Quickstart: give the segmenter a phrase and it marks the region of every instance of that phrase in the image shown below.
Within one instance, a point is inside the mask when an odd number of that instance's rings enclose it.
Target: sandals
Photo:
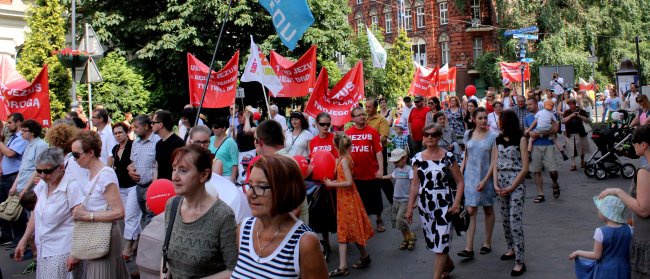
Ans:
[[[380,233],[384,232],[386,231],[384,225],[383,220],[377,220],[376,223],[376,231]]]
[[[532,201],[535,203],[541,203],[545,201],[545,196],[543,195],[539,195]]]
[[[329,272],[328,276],[331,277],[339,277],[348,276],[349,274],[349,272],[348,268],[342,268],[344,269],[338,268],[334,270]]]
[[[404,240],[400,243],[399,250],[403,250],[407,249],[410,240],[406,240],[406,239]]]
[[[415,246],[416,240],[413,236],[412,238],[408,240],[408,244],[407,249],[410,250],[414,250]]]
[[[461,257],[472,258],[474,258],[474,253],[473,251],[463,250],[457,253],[457,255]]]
[[[552,187],[553,191],[553,196],[555,199],[559,198],[560,194],[560,188],[559,184],[556,184]]]
[[[576,171],[577,169],[578,168],[574,165],[575,166],[571,166],[569,170],[572,171]]]
[[[479,254],[483,255],[488,254],[491,252],[491,247],[482,246],[484,247],[480,248],[479,253]]]
[[[361,269],[369,267],[371,260],[369,254],[366,258],[360,258],[356,263],[351,266],[356,269]]]

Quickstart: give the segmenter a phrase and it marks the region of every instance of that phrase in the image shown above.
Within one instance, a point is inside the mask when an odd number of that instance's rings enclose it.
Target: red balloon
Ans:
[[[473,85],[468,85],[465,89],[465,95],[469,97],[473,96],[475,95],[477,90],[475,86]]]
[[[146,195],[146,204],[150,211],[156,215],[157,215],[165,211],[165,207],[168,199],[172,198],[176,195],[174,185],[171,180],[165,179],[157,179],[151,183],[147,190]]]
[[[313,153],[311,163],[313,171],[312,172],[312,179],[319,181],[321,181],[328,177],[331,181],[335,179],[335,159],[332,153],[322,150]]]
[[[261,119],[261,115],[260,112],[256,111],[253,114],[253,119],[256,120],[256,121]]]
[[[308,172],[309,163],[307,159],[303,156],[299,155],[294,155],[293,157],[297,162],[300,168],[300,169],[304,179],[305,178],[307,177],[309,173]]]

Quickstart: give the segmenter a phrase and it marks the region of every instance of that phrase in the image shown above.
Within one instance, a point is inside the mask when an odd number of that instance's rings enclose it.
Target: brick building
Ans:
[[[398,25],[399,5],[399,0],[348,0],[352,11],[348,19],[353,28],[357,30],[364,30],[362,25],[377,26],[384,29],[385,43],[389,46],[397,36],[398,28],[405,28],[411,41],[413,53],[413,60],[428,67],[442,66],[446,64],[457,69],[457,81],[456,92],[461,95],[468,84],[475,84],[481,93],[485,88],[485,84],[480,78],[478,73],[473,66],[475,58],[484,53],[498,51],[496,1],[492,0],[404,0],[404,11],[403,22]]]

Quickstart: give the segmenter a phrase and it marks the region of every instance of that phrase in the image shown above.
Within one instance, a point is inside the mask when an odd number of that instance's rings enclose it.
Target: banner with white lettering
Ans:
[[[11,75],[13,80],[6,83],[4,83],[5,78],[2,78],[2,83],[0,83],[0,120],[7,120],[9,114],[14,113],[22,113],[25,119],[32,119],[36,121],[44,127],[50,127],[51,123],[48,75],[48,68],[45,64],[40,72],[35,78],[31,84],[26,81],[15,69],[12,64],[9,68],[4,62],[1,68],[4,68],[2,73],[5,73],[4,69],[16,72]]]
[[[249,58],[241,78],[241,82],[258,82],[267,88],[272,92],[277,92],[282,90],[283,86],[280,80],[266,58],[263,52],[259,51],[258,47],[255,43],[251,34],[251,41]]]
[[[309,115],[316,117],[318,113],[325,112],[329,113],[332,119],[332,125],[340,126],[344,125],[351,120],[350,110],[357,105],[359,101],[365,97],[363,74],[363,66],[360,60],[330,91],[328,88],[328,77],[326,69],[322,68],[315,85],[314,91],[309,100],[306,107],[305,112]]]
[[[203,105],[203,108],[220,108],[227,107],[233,104],[235,100],[237,85],[239,52],[238,50],[221,71],[217,72],[213,71],[211,76]],[[200,106],[202,95],[205,88],[205,84],[209,67],[204,64],[188,52],[187,57],[189,82],[190,104],[193,106]]]
[[[438,96],[438,91],[435,85],[438,81],[438,70],[429,68],[422,66],[415,62],[415,71],[413,79],[408,92],[409,94],[414,96],[418,95],[426,97]]]
[[[285,46],[292,50],[296,47],[298,41],[309,27],[313,24],[314,18],[308,5],[306,0],[259,0],[259,2],[271,15],[272,21],[278,35]]]
[[[521,82],[521,66],[522,62],[509,63],[503,62],[499,63],[500,67],[502,76],[503,79],[507,79],[511,82]],[[524,81],[530,80],[530,72],[529,63],[525,63],[524,77]]]
[[[298,61],[293,62],[280,55],[272,50],[270,56],[270,63],[276,74],[282,83],[283,87],[279,92],[272,92],[275,97],[302,97],[307,95],[313,91],[316,80],[316,52],[317,48],[314,44]]]
[[[456,92],[456,67],[449,68],[447,64],[438,70],[438,80],[437,87],[438,91],[452,92]]]

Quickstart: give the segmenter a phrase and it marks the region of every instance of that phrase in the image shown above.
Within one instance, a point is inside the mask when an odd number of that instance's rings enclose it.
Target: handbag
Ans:
[[[0,203],[0,218],[7,221],[12,222],[18,219],[22,212],[23,208],[20,204],[20,197],[16,195],[12,195],[7,198],[4,202]]]
[[[111,235],[113,222],[97,222],[75,221],[73,234],[71,255],[76,259],[89,260],[100,258],[109,253],[110,249]],[[96,179],[92,186],[88,192],[82,206],[86,204],[97,183]],[[103,169],[96,175],[99,176]],[[105,208],[108,209],[108,204]]]
[[[462,236],[462,232],[466,232],[468,230],[470,221],[470,217],[464,204],[465,197],[463,196],[460,202],[460,208],[458,213],[454,214],[446,213],[448,214],[447,218],[452,225],[455,231],[458,236]],[[457,186],[452,177],[448,181],[452,196],[452,201],[455,200],[457,193]],[[471,139],[471,131],[469,136]],[[448,205],[451,207],[453,203]]]
[[[584,127],[585,134],[588,134],[593,131],[593,129],[591,125],[589,123],[582,121],[583,129]]]

